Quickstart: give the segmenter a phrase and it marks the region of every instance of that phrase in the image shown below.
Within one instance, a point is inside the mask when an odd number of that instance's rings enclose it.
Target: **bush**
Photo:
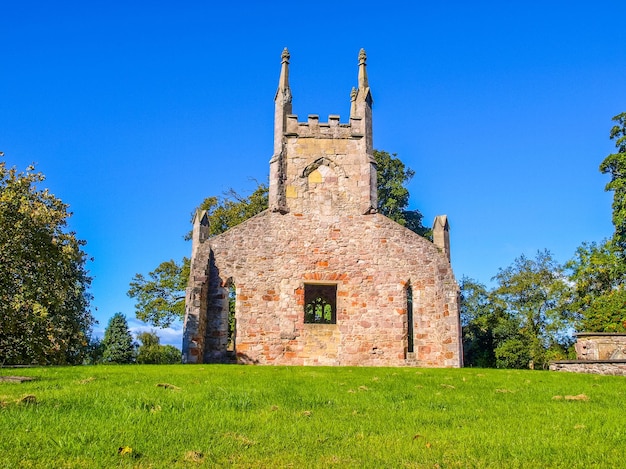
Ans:
[[[495,350],[496,362],[497,368],[514,368],[521,369],[528,368],[531,358],[529,347],[520,339],[511,339],[501,343]]]
[[[174,364],[181,363],[182,359],[181,351],[172,345],[160,345],[160,340],[155,331],[149,332],[141,332],[137,337],[142,344],[139,348],[137,358],[137,363],[142,364]]]

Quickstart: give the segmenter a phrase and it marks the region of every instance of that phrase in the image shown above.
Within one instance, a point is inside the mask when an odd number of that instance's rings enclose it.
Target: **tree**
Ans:
[[[465,360],[465,365],[504,368],[526,368],[530,366],[544,367],[550,359],[567,358],[572,342],[570,332],[575,319],[572,307],[572,293],[562,266],[555,261],[548,250],[539,251],[534,259],[521,255],[508,267],[500,270],[493,279],[497,284],[489,292],[482,284],[464,277],[461,282],[461,315]]]
[[[624,270],[625,265],[616,252],[616,246],[611,240],[607,240],[600,244],[594,243],[583,243],[577,250],[574,258],[565,265],[570,271],[570,279],[574,285],[574,300],[573,309],[578,312],[578,329],[587,332],[624,332],[626,317],[626,293],[623,288]]]
[[[244,197],[231,188],[220,198],[214,196],[206,197],[197,210],[206,210],[209,220],[209,236],[215,236],[220,234],[267,209],[269,201],[268,196],[269,189],[267,185],[260,183],[250,196]],[[191,232],[186,235],[187,240],[191,240]]]
[[[521,333],[519,320],[508,312],[506,306],[495,296],[493,291],[488,291],[484,285],[472,279],[463,276],[460,283],[461,297],[460,305],[463,340],[464,365],[475,367],[526,368],[530,360],[527,344]],[[525,350],[520,350],[520,345],[525,345]]]
[[[601,243],[585,243],[577,249],[575,256],[567,265],[571,273],[570,278],[575,285],[575,305],[580,314],[578,325],[579,330],[590,332],[626,332],[626,158],[626,112],[612,118],[615,123],[610,132],[610,139],[615,141],[617,152],[607,156],[600,165],[600,172],[610,175],[611,179],[604,190],[613,191],[612,218],[614,233],[612,238]]]
[[[515,338],[515,345],[502,343],[497,347],[505,347],[500,351],[506,351],[508,363],[515,361],[509,355],[522,351],[526,352],[535,366],[545,366],[550,359],[565,358],[572,341],[569,331],[574,324],[575,316],[572,311],[572,295],[562,266],[555,261],[548,250],[538,251],[534,260],[523,255],[515,259],[512,265],[499,271],[493,280],[497,281],[497,286],[492,293],[492,298],[501,304],[506,314],[518,323],[520,336]],[[496,358],[499,353],[496,348]]]
[[[83,361],[83,365],[92,365],[102,363],[102,360],[104,351],[104,347],[101,339],[97,337],[93,336],[89,338],[88,343]]]
[[[190,260],[186,256],[180,263],[170,260],[162,263],[153,271],[148,274],[150,278],[146,278],[141,274],[136,274],[130,283],[130,287],[127,293],[129,297],[136,299],[136,317],[141,320],[156,327],[168,327],[175,321],[183,318],[185,310],[185,291],[189,276]],[[212,196],[205,199],[197,209],[206,210],[208,215],[210,235],[215,236],[259,213],[268,208],[268,189],[266,185],[260,183],[253,193],[246,198],[231,189],[220,198]],[[189,232],[185,237],[188,241],[191,237]]]
[[[169,327],[175,320],[184,316],[185,308],[185,289],[189,275],[190,261],[185,257],[181,263],[171,260],[161,263],[155,270],[149,273],[149,280],[141,274],[136,274],[130,284],[130,288],[127,293],[131,298],[136,298],[136,317],[141,320],[157,327]]]
[[[23,172],[18,172],[15,167],[8,169],[4,160],[0,164],[0,364],[74,364],[81,363],[85,354],[90,330],[94,320],[89,309],[91,297],[88,291],[91,280],[86,269],[87,256],[82,249],[86,242],[78,239],[75,233],[67,230],[67,220],[71,215],[66,204],[47,190],[38,187],[45,179],[44,175],[35,171],[32,165]]]
[[[589,306],[583,313],[581,321],[579,322],[580,330],[588,332],[599,332],[622,333],[626,332],[626,290],[621,288],[609,291],[605,294],[594,299]]]
[[[468,277],[462,277],[460,284],[460,311],[463,339],[463,361],[465,366],[488,367],[495,367],[493,328],[492,319],[494,317],[488,293],[484,285]]]
[[[600,165],[600,171],[604,174],[609,174],[612,178],[606,186],[605,190],[614,192],[612,220],[615,230],[612,241],[618,249],[620,257],[623,259],[626,248],[626,113],[622,113],[613,117],[612,120],[617,123],[612,128],[610,132],[610,139],[614,141],[618,152],[608,155]]]
[[[130,284],[128,295],[136,300],[136,317],[156,327],[166,327],[184,317],[184,306],[185,290],[189,275],[189,259],[185,257],[180,264],[172,260],[162,263],[153,271],[149,273],[149,280],[141,274],[136,274]],[[422,225],[422,214],[417,210],[407,210],[409,193],[405,186],[415,173],[407,167],[396,156],[383,151],[375,150],[374,155],[377,162],[377,171],[378,211],[420,235],[429,236],[430,230]],[[268,208],[268,186],[260,183],[250,196],[245,197],[230,189],[221,197],[212,196],[205,198],[197,209],[206,210],[209,222],[209,236],[216,236],[237,225]],[[190,231],[184,238],[188,240],[192,238]],[[231,312],[231,331],[234,317]]]
[[[142,343],[138,350],[137,363],[142,364],[174,364],[181,363],[182,357],[180,350],[173,346],[169,345],[164,346],[160,344],[160,339],[154,330],[149,332],[143,332],[138,334],[137,339]]]
[[[102,361],[106,363],[126,364],[135,362],[136,349],[126,318],[122,313],[117,313],[110,319],[106,329],[102,343],[103,350]]]
[[[462,277],[460,284],[460,313],[463,337],[464,366],[477,367],[496,367],[495,351],[496,343],[494,334],[497,316],[490,299],[489,293],[484,285],[468,277]]]
[[[406,167],[396,154],[390,154],[384,151],[375,150],[374,155],[377,165],[377,181],[378,211],[382,214],[422,236],[430,236],[430,229],[422,225],[423,216],[419,210],[408,210],[409,192],[406,185],[416,173],[411,169]]]

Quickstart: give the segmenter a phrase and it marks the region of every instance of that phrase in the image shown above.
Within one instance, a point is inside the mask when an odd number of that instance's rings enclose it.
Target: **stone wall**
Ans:
[[[208,313],[187,314],[189,324],[195,324],[195,329],[186,324],[186,339],[191,346],[186,361],[218,361],[225,352],[227,329],[227,291],[230,281],[236,285],[236,353],[242,362],[267,364],[404,366],[407,361],[407,285],[412,287],[415,340],[415,359],[410,363],[419,366],[457,367],[461,365],[458,288],[446,256],[427,240],[379,214],[352,216],[327,216],[293,213],[283,214],[267,211],[222,234],[201,244],[192,267],[192,282],[188,291],[188,304],[200,304],[207,279],[211,294],[206,305]],[[337,324],[304,324],[303,289],[306,283],[337,284]]]
[[[576,360],[574,361],[561,361],[551,362],[549,369],[552,371],[559,371],[598,374],[605,375],[615,375],[626,376],[626,360],[616,361],[584,361]]]
[[[577,340],[575,347],[578,360],[621,360],[626,359],[626,334],[614,333],[576,333]]]
[[[550,362],[550,370],[611,375],[626,375],[626,334],[618,333],[576,333],[577,341],[575,345],[578,360],[562,361]]]

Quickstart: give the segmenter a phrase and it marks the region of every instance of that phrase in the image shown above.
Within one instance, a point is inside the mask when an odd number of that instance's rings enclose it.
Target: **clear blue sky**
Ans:
[[[304,121],[308,114],[338,114],[347,122],[350,88],[356,84],[358,50],[367,49],[369,78],[374,100],[374,147],[395,153],[417,173],[410,185],[411,207],[421,210],[428,224],[438,213],[450,216],[452,260],[457,277],[469,276],[485,282],[521,254],[531,255],[546,247],[563,263],[583,241],[601,240],[611,235],[611,195],[603,190],[608,178],[597,171],[600,161],[615,148],[608,138],[612,116],[626,110],[626,1],[366,2],[228,2],[36,1],[20,0],[0,3],[0,147],[8,164],[23,168],[34,161],[47,178],[46,185],[72,208],[71,225],[95,260],[89,266],[99,331],[116,311],[134,318],[134,305],[125,293],[134,274],[152,271],[161,261],[189,255],[190,245],[184,241],[193,208],[209,195],[218,195],[231,187],[245,194],[255,188],[255,180],[266,182],[273,141],[273,100],[280,68],[280,54],[285,45],[290,51],[294,112]],[[181,326],[162,334],[165,342],[177,343]]]

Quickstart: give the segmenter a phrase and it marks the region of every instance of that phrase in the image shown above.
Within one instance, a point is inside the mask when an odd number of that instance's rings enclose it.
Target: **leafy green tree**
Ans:
[[[87,349],[85,355],[83,359],[83,364],[88,365],[92,365],[102,363],[104,348],[102,341],[97,337],[91,337],[88,341]]]
[[[200,210],[206,210],[209,220],[209,236],[215,236],[220,234],[265,210],[268,208],[268,195],[269,189],[267,185],[259,183],[256,189],[250,196],[246,197],[239,194],[232,188],[228,191],[220,198],[213,196],[205,198],[198,208]],[[191,233],[187,233],[186,239],[191,239]]]
[[[185,290],[189,275],[189,259],[185,257],[181,263],[171,260],[160,264],[147,278],[140,274],[136,274],[130,284],[128,295],[136,300],[136,317],[156,327],[166,327],[184,317],[184,306]],[[375,151],[374,155],[377,162],[378,172],[377,186],[378,194],[378,211],[422,236],[430,236],[430,230],[422,225],[422,214],[417,210],[407,210],[409,193],[405,186],[415,173],[407,168],[396,156],[383,151]],[[230,189],[221,197],[212,196],[205,199],[197,209],[207,211],[209,222],[209,236],[216,236],[254,216],[268,208],[268,186],[260,183],[251,195],[245,197]],[[230,323],[232,332],[234,325],[234,315],[231,308]],[[191,239],[191,231],[184,236],[187,240]]]
[[[604,189],[613,192],[613,206],[612,221],[615,229],[612,238],[599,244],[593,243],[583,243],[576,252],[575,257],[566,265],[571,272],[570,279],[575,285],[575,306],[580,314],[578,330],[589,332],[623,332],[626,328],[626,122],[626,112],[612,118],[615,123],[610,132],[610,139],[615,141],[616,153],[608,155],[600,165],[600,171],[605,174],[609,174],[611,179]]]
[[[377,165],[377,181],[378,211],[382,214],[422,236],[430,236],[430,229],[422,225],[423,216],[419,210],[408,210],[409,194],[406,184],[411,180],[415,173],[412,169],[406,167],[396,154],[390,154],[385,151],[374,150],[374,155]]]
[[[123,364],[134,363],[136,355],[136,346],[134,342],[125,316],[121,313],[116,313],[109,321],[107,328],[105,330],[104,338],[102,342],[103,351],[102,362],[109,363]]]
[[[494,351],[496,347],[494,332],[496,325],[496,315],[489,297],[489,293],[484,285],[471,278],[463,277],[460,283],[460,310],[463,340],[464,365],[475,367],[495,367],[496,361]]]
[[[501,342],[495,350],[496,366],[498,368],[507,368],[522,369],[527,368],[530,366],[534,367],[533,362],[533,355],[531,352],[531,348],[528,343],[527,337],[519,336],[521,337],[514,337],[508,340]]]
[[[127,293],[131,298],[136,299],[136,317],[141,320],[157,327],[168,327],[176,320],[184,316],[185,308],[185,290],[189,274],[190,262],[186,256],[180,264],[173,260],[163,262],[153,271],[148,274],[148,280],[141,274],[136,274],[130,284],[130,288]]]
[[[570,333],[576,317],[572,312],[572,291],[562,266],[555,261],[548,250],[538,252],[534,259],[521,255],[508,267],[500,270],[493,279],[497,284],[489,291],[483,285],[471,279],[463,278],[461,282],[461,318],[463,329],[464,361],[466,366],[510,368],[545,367],[550,360],[567,358],[572,342]]]
[[[592,243],[584,243],[577,250],[574,258],[565,265],[570,271],[570,279],[574,285],[574,300],[573,309],[579,313],[578,329],[587,332],[623,332],[626,319],[626,293],[623,288],[624,269],[626,265],[616,253],[616,246],[609,240],[600,244]]]
[[[138,333],[137,339],[142,343],[138,350],[137,363],[142,364],[174,364],[181,363],[182,357],[180,350],[170,345],[160,345],[160,340],[155,331]]]
[[[583,313],[583,317],[580,322],[580,330],[588,332],[601,332],[622,333],[626,332],[626,290],[621,288],[612,290],[605,294],[594,299],[589,306]]]
[[[75,233],[67,230],[68,206],[40,185],[45,179],[44,175],[34,171],[34,166],[30,166],[23,172],[18,172],[15,167],[7,169],[6,162],[0,161],[0,364],[77,364],[82,362],[87,349],[89,332],[94,321],[89,309],[91,296],[88,292],[91,280],[85,268],[87,257],[82,248],[86,242],[77,239]]]
[[[510,355],[522,344],[527,345],[520,331],[520,320],[508,312],[505,304],[482,284],[472,279],[463,276],[460,283],[461,297],[460,305],[463,340],[464,365],[474,367],[523,368],[527,367],[530,359],[528,349],[514,358]]]
[[[600,166],[600,171],[604,174],[609,174],[611,179],[604,189],[614,192],[612,221],[615,229],[613,237],[613,243],[617,246],[620,255],[623,259],[626,248],[626,113],[622,113],[614,116],[612,120],[617,123],[612,128],[610,132],[610,139],[615,141],[617,152],[609,155],[603,161]]]
[[[514,260],[512,265],[499,271],[494,278],[498,285],[492,293],[492,298],[503,306],[505,313],[518,322],[521,336],[515,339],[515,344],[501,344],[507,354],[506,363],[515,362],[519,364],[519,360],[515,361],[509,356],[516,351],[526,350],[534,366],[545,366],[548,360],[560,356],[565,358],[572,341],[569,333],[575,321],[575,316],[572,312],[572,293],[562,266],[555,261],[548,250],[538,251],[534,260],[523,255]]]

